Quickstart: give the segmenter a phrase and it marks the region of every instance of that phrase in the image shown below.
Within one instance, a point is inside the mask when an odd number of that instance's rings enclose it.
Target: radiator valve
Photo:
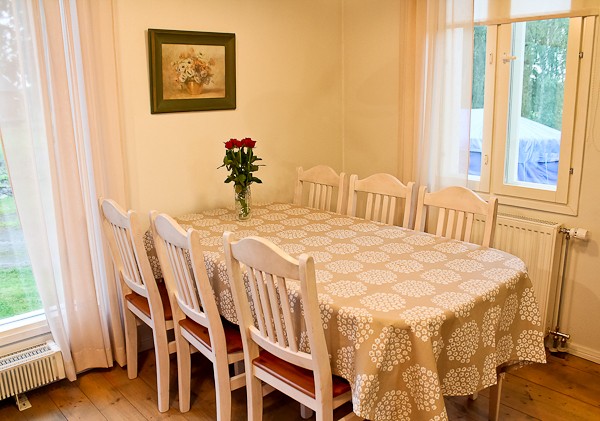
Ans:
[[[588,239],[588,230],[583,228],[562,228],[561,227],[560,232],[566,234],[571,238],[574,238],[579,239],[585,241]]]

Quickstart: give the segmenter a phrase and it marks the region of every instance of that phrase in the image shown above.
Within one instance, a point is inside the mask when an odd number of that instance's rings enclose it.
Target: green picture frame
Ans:
[[[150,80],[151,114],[160,113],[236,109],[236,74],[235,51],[235,33],[225,33],[201,32],[157,29],[148,29],[149,68]]]

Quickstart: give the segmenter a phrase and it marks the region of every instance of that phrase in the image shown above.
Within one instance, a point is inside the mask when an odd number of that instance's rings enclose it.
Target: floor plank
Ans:
[[[503,406],[513,408],[541,420],[548,421],[557,420],[600,420],[600,407],[595,406],[573,397],[566,393],[553,390],[546,386],[529,381],[515,375],[507,376],[504,383],[501,401]]]
[[[61,382],[61,387],[52,387],[49,392],[49,396],[63,414],[69,420],[83,420],[88,421],[107,420],[102,414],[87,397],[81,390],[75,382]]]
[[[480,394],[477,399],[473,400],[467,396],[445,397],[445,402],[449,420],[456,421],[488,421],[489,401],[487,396]],[[533,420],[537,419],[524,413],[505,405],[501,405],[500,412],[500,420],[513,420],[517,421],[528,420]]]
[[[596,407],[600,408],[600,376],[591,372],[583,371],[568,364],[557,358],[549,358],[547,364],[534,364],[515,370],[512,375],[523,379],[530,383],[542,385],[552,391],[561,393]]]
[[[67,419],[50,397],[49,393],[54,388],[58,388],[63,387],[63,383],[68,383],[68,380],[63,380],[58,382],[47,385],[43,387],[31,390],[25,394],[30,402],[31,407],[23,411],[18,410],[14,397],[10,397],[0,402],[0,419],[12,420],[15,415],[17,420],[37,421],[41,420],[48,421],[63,421]]]
[[[600,365],[593,362],[574,355],[567,354],[561,353],[554,353],[554,354],[547,352],[547,360],[557,364],[562,367],[566,367],[566,366],[586,372],[586,373],[600,377]]]
[[[120,391],[109,382],[103,374],[106,370],[98,370],[79,377],[77,381],[78,386],[82,391],[106,418],[110,420],[145,420],[144,416],[128,401]]]
[[[65,380],[26,393],[33,407],[19,413],[12,397],[0,402],[0,420],[56,421],[63,420],[160,420],[166,418],[191,421],[214,421],[216,417],[216,405],[212,365],[200,354],[192,355],[191,410],[184,414],[179,412],[176,379],[176,358],[171,358],[171,409],[165,413],[158,412],[154,356],[152,351],[140,353],[139,374],[136,379],[128,380],[125,368],[98,369],[79,375],[76,383]],[[547,364],[529,365],[513,371],[507,375],[504,384],[500,412],[500,420],[600,420],[600,365],[569,355],[549,355]],[[487,421],[489,390],[483,390],[474,402],[467,397],[449,397],[445,399],[449,421]],[[301,421],[299,404],[276,390],[264,399],[264,421]],[[232,421],[245,421],[247,417],[245,387],[233,392]]]
[[[120,392],[139,412],[146,420],[155,420],[167,418],[171,418],[175,420],[186,420],[178,410],[172,407],[166,413],[159,413],[158,408],[157,393],[143,380],[139,376],[134,379],[128,379],[126,368],[115,367],[111,370],[103,373],[108,382]]]

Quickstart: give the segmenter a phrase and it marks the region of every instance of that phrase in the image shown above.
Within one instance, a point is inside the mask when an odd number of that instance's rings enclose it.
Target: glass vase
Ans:
[[[236,218],[241,221],[249,219],[251,216],[252,204],[252,200],[251,191],[250,187],[242,188],[236,187],[234,193]]]

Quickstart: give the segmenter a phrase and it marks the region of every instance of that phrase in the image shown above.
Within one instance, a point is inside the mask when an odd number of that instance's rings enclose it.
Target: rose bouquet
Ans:
[[[224,181],[226,183],[234,183],[236,206],[238,206],[238,219],[247,219],[250,215],[250,185],[253,183],[263,183],[260,179],[254,176],[253,173],[258,170],[260,165],[255,162],[262,160],[254,154],[254,148],[257,142],[249,138],[245,138],[241,140],[231,139],[225,143],[226,152],[223,160],[223,164],[218,168],[225,167],[230,173]]]

